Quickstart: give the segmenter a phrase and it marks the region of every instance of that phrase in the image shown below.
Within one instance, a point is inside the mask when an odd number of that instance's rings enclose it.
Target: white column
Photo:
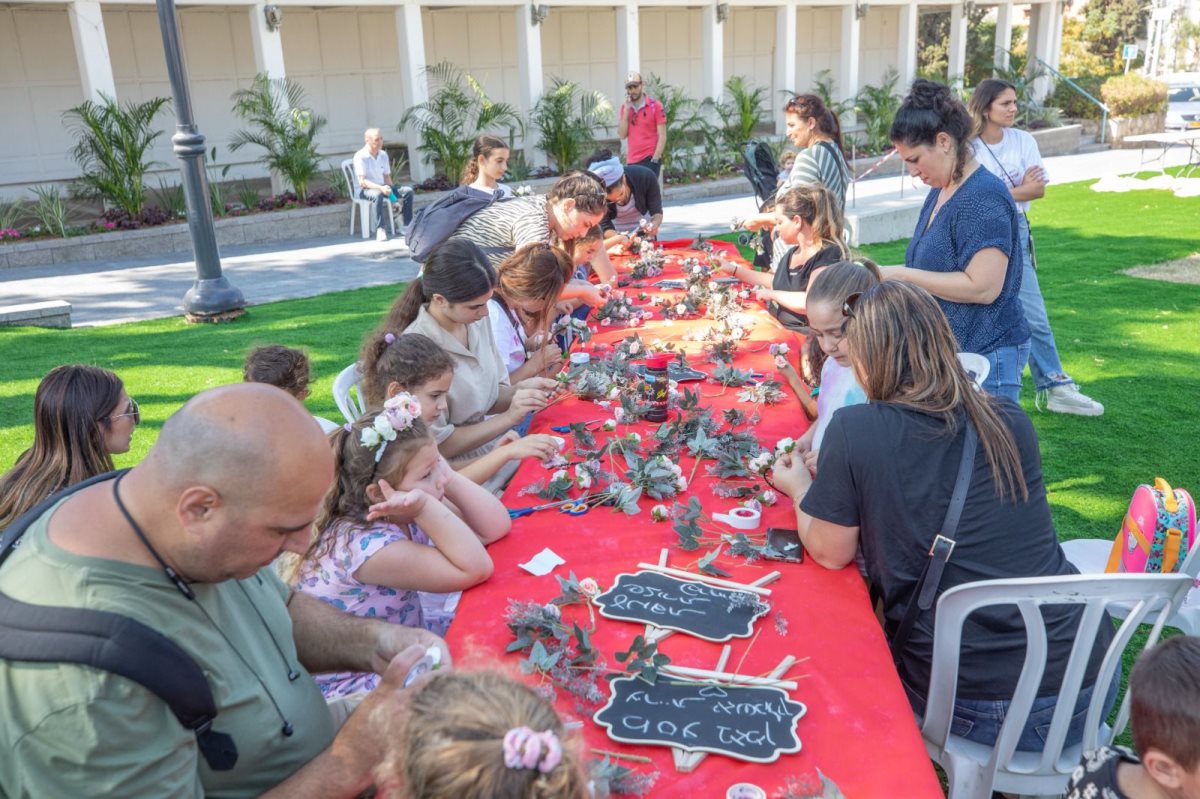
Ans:
[[[1061,57],[1063,30],[1063,22],[1066,11],[1065,4],[1055,0],[1051,3],[1053,26],[1053,31],[1050,52],[1050,56],[1047,60],[1051,67],[1058,71],[1061,63]]]
[[[948,84],[955,86],[962,86],[965,76],[965,65],[968,19],[963,3],[955,3],[951,8],[950,33],[948,47]]]
[[[68,4],[68,12],[84,98],[97,102],[101,102],[101,94],[116,99],[116,92],[101,6],[96,0],[79,0]]]
[[[428,85],[424,70],[426,63],[421,8],[417,3],[407,3],[396,7],[394,12],[399,50],[399,58],[402,107],[399,112],[428,100]],[[434,171],[432,165],[425,162],[419,150],[420,136],[415,130],[406,131],[402,135],[408,149],[410,174],[414,181],[419,182],[432,177]]]
[[[256,3],[248,8],[256,72],[265,74],[272,79],[280,79],[286,76],[280,29],[272,30],[268,27],[264,10],[265,3]]]
[[[723,23],[718,21],[716,2],[710,2],[702,7],[702,39],[704,52],[702,90],[703,96],[718,101],[722,99],[724,88],[723,48],[724,44]]]
[[[519,108],[527,120],[544,92],[544,85],[542,61],[541,27],[533,21],[530,5],[525,4],[515,7],[516,43],[519,60]],[[534,136],[527,133],[524,150],[529,163],[545,164],[545,155],[533,147]]]
[[[618,5],[615,9],[616,18],[617,54],[617,70],[620,74],[619,80],[624,81],[626,75],[630,72],[640,72],[640,39],[639,10],[637,4],[631,3],[626,5]]]
[[[1055,22],[1053,18],[1056,7],[1055,3],[1046,2],[1031,6],[1031,14],[1029,36],[1029,45],[1032,56],[1053,65],[1052,56]],[[1040,101],[1048,92],[1052,82],[1044,77],[1034,82],[1033,94]],[[1031,57],[1029,65],[1033,68],[1039,63]]]
[[[998,68],[1009,68],[1009,51],[1011,47],[1013,19],[1013,3],[1010,1],[1001,3],[997,7],[997,17],[995,33],[995,40],[994,63]]]
[[[777,7],[776,14],[775,58],[774,63],[774,90],[769,101],[773,105],[772,110],[776,116],[776,132],[781,135],[785,132],[786,124],[781,92],[786,91],[796,92],[800,88],[795,85],[797,52],[796,47],[796,31],[797,25],[796,6],[789,1],[785,5]]]
[[[842,8],[840,71],[837,84],[840,91],[840,99],[853,101],[856,97],[859,89],[859,73],[861,33],[861,21],[858,15],[859,2],[852,2]],[[843,129],[856,124],[856,113],[852,110],[843,115],[842,123]]]
[[[898,88],[902,94],[906,94],[909,86],[916,77],[918,61],[918,34],[919,8],[916,2],[912,1],[900,7],[897,50],[897,65],[899,77]]]

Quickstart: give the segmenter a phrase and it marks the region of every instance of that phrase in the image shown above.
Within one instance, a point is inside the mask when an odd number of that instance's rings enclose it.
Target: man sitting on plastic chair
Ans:
[[[354,173],[359,185],[359,198],[374,200],[373,223],[377,229],[377,241],[387,241],[387,226],[390,202],[401,202],[403,223],[406,227],[412,219],[414,190],[410,187],[396,186],[391,181],[389,156],[383,148],[383,138],[379,128],[368,128],[364,134],[365,146],[354,154]]]

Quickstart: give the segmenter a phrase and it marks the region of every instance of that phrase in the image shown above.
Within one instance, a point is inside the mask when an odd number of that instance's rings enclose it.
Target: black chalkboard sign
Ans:
[[[674,680],[661,673],[653,685],[637,677],[620,677],[611,681],[611,695],[608,703],[594,714],[594,720],[603,727],[610,738],[624,743],[668,746],[692,752],[710,752],[752,762],[774,762],[780,754],[798,752],[802,746],[796,731],[799,719],[807,712],[804,704],[790,700],[783,689],[772,687],[719,685],[711,683]]]
[[[770,609],[754,592],[720,588],[651,571],[640,571],[635,574],[621,573],[612,587],[595,598],[601,614],[607,618],[638,622],[686,633],[712,641],[725,641],[737,637],[749,637],[753,631],[753,623]]]

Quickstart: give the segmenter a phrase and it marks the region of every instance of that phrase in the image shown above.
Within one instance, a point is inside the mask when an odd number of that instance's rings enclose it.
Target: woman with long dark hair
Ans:
[[[133,430],[141,420],[137,403],[126,394],[121,379],[111,371],[87,365],[64,365],[55,368],[45,376],[37,388],[34,399],[34,444],[19,456],[11,469],[0,478],[0,532],[19,516],[56,491],[113,469],[112,455],[129,451]]]
[[[937,596],[957,585],[989,579],[1077,574],[1059,547],[1047,500],[1036,434],[1028,417],[1014,402],[977,390],[957,359],[955,337],[933,297],[918,286],[894,281],[849,297],[843,307],[849,361],[869,402],[837,409],[826,429],[815,479],[797,456],[781,457],[773,479],[778,488],[797,501],[796,521],[802,543],[815,562],[834,570],[852,563],[861,544],[864,568],[882,601],[885,630],[913,709],[922,714],[929,692],[936,599],[928,610],[916,609],[908,636],[901,630],[944,519],[972,428],[977,447],[955,540],[936,588]],[[1019,613],[1014,607],[976,612],[964,629],[953,732],[983,744],[994,743],[1024,662],[1025,628]],[[1043,745],[1037,729],[1050,724],[1079,619],[1078,611],[1047,610],[1049,651],[1042,685],[1017,749],[1037,752]],[[1082,691],[1068,734],[1068,743],[1079,741],[1092,689]],[[1086,684],[1093,684],[1105,646],[1094,648]],[[1112,626],[1100,625],[1105,645],[1112,636]]]
[[[790,173],[776,195],[798,186],[819,184],[828,188],[835,199],[840,213],[844,207],[845,194],[851,179],[850,169],[845,159],[840,123],[835,113],[827,107],[819,96],[812,94],[799,94],[790,99],[785,106],[786,136],[797,149]]]
[[[499,353],[488,317],[488,306],[497,284],[497,273],[478,246],[464,239],[450,239],[432,250],[421,275],[411,282],[394,304],[382,327],[383,334],[420,333],[430,338],[449,354],[457,364],[447,397],[448,409],[443,423],[432,426],[441,453],[457,465],[489,452],[501,437],[531,413],[544,407],[557,388],[555,380],[535,376],[512,386],[506,366]]]
[[[1033,241],[1027,215],[1032,201],[1043,198],[1048,181],[1036,140],[1028,133],[1014,127],[1018,109],[1016,88],[1010,83],[999,79],[984,79],[974,90],[968,105],[975,126],[973,143],[975,155],[980,164],[1004,183],[1016,204],[1022,274],[1019,299],[1031,332],[1029,366],[1035,385],[1035,405],[1040,408],[1043,401],[1051,412],[1091,416],[1103,415],[1103,405],[1082,393],[1069,375],[1063,369],[1037,276]]]
[[[918,78],[896,114],[889,137],[911,173],[934,189],[927,197],[905,256],[905,266],[882,267],[884,280],[902,280],[918,285],[936,297],[957,339],[959,350],[984,355],[991,365],[984,386],[986,390],[1018,402],[1022,375],[1028,357],[1030,332],[1019,299],[1022,271],[1016,206],[1003,183],[976,162],[971,143],[973,124],[965,106],[943,85]]]

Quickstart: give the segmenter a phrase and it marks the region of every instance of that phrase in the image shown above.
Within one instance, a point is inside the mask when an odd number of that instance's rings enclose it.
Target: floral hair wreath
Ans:
[[[380,461],[389,442],[396,440],[398,432],[404,432],[412,428],[421,415],[421,404],[412,394],[400,393],[384,402],[383,412],[375,416],[372,425],[362,429],[360,442],[363,447],[369,450],[375,450],[375,463]]]

